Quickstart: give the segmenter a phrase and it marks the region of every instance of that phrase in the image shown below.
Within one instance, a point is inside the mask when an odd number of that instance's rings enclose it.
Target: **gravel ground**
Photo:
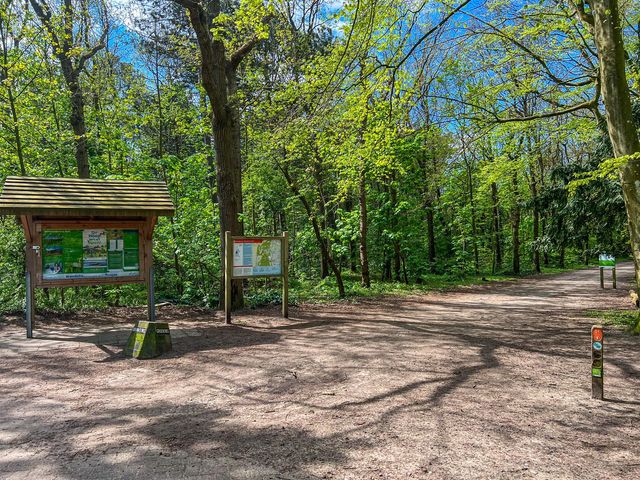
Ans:
[[[640,479],[640,374],[640,340],[610,328],[605,331],[605,402],[590,399],[590,318],[585,316],[586,310],[630,307],[627,293],[633,273],[631,264],[619,267],[619,290],[600,290],[597,269],[497,283],[420,296],[291,308],[291,320],[278,319],[276,308],[239,314],[232,326],[224,326],[218,313],[192,309],[162,308],[158,319],[170,322],[175,351],[157,359],[141,361],[124,358],[121,346],[132,323],[144,310],[125,310],[44,320],[36,324],[35,340],[24,339],[24,329],[7,318],[0,325],[0,479],[38,478],[101,479],[124,478],[293,479]]]

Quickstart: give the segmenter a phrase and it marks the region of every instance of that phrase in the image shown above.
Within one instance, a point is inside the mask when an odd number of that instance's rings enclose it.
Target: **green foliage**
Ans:
[[[605,325],[608,325],[622,327],[627,334],[634,335],[640,335],[640,313],[636,310],[604,310],[600,311],[592,311],[588,312],[588,316],[599,320]]]
[[[589,263],[601,250],[623,256],[628,253],[628,234],[617,170],[625,159],[613,159],[601,124],[586,109],[556,118],[541,117],[554,109],[580,102],[594,94],[593,69],[577,58],[591,58],[592,36],[564,3],[493,1],[436,26],[452,8],[448,3],[395,1],[321,2],[310,10],[305,2],[223,1],[223,12],[210,27],[231,52],[254,40],[257,44],[238,69],[238,89],[232,99],[240,110],[244,230],[251,235],[291,234],[291,299],[296,302],[337,299],[337,283],[318,247],[324,242],[345,282],[346,297],[408,293],[513,276],[518,262],[520,273],[555,270]],[[140,1],[144,13],[133,30],[113,18],[109,44],[86,63],[81,75],[92,174],[98,178],[157,179],[167,183],[176,207],[176,217],[158,222],[154,245],[157,297],[179,303],[216,307],[220,290],[220,241],[215,149],[212,140],[211,107],[198,82],[199,51],[183,8],[169,0]],[[0,179],[14,175],[75,176],[74,139],[70,125],[71,103],[60,68],[39,22],[16,2],[0,0]],[[15,311],[23,308],[24,239],[13,218],[0,219],[0,309]],[[38,305],[55,310],[145,304],[144,290],[138,286],[71,289],[59,291],[38,292]],[[251,307],[279,302],[278,281],[247,281],[247,301]],[[360,286],[361,213],[367,211],[367,249],[372,281],[371,289]],[[631,82],[638,85],[639,41],[628,31]],[[105,12],[92,8],[74,10],[75,21],[98,25]],[[530,122],[505,122],[509,117],[540,117]],[[624,5],[629,18],[637,18],[636,5]]]

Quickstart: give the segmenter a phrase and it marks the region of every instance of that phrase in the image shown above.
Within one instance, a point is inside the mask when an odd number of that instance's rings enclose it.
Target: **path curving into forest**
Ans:
[[[597,268],[424,295],[292,308],[290,320],[278,319],[273,311],[245,312],[233,326],[224,326],[219,315],[213,322],[209,311],[162,309],[160,318],[171,323],[176,349],[171,355],[148,361],[125,360],[120,349],[134,316],[104,314],[94,321],[74,317],[39,325],[32,343],[23,338],[24,330],[11,324],[0,326],[0,478],[108,478],[369,479],[373,478],[478,479],[638,479],[640,474],[637,446],[640,442],[640,340],[608,327],[605,340],[605,403],[590,399],[590,309],[627,308],[632,266],[624,263],[618,270],[618,290],[599,289]]]

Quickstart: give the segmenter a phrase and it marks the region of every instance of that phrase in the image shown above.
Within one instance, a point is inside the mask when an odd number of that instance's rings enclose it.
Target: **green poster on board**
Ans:
[[[123,234],[122,230],[107,230],[108,254],[108,271],[123,270],[123,257],[124,253],[123,242]]]
[[[43,232],[43,274],[47,277],[51,277],[55,278],[60,275],[82,272],[83,252],[83,239],[81,230],[52,230]]]
[[[107,273],[108,268],[107,259],[107,237],[105,229],[85,229],[83,232],[83,273],[96,274],[103,273]]]
[[[132,277],[139,276],[139,247],[138,230],[97,229],[75,230],[44,230],[42,236],[42,267],[43,279],[48,280],[80,279],[86,278]]]
[[[123,266],[124,270],[139,270],[139,234],[138,230],[123,230],[124,248],[124,264]]]

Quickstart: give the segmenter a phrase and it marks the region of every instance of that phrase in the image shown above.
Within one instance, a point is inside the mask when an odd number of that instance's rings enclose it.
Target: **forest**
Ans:
[[[157,298],[181,304],[217,307],[221,297],[221,251],[224,234],[275,235],[289,231],[292,301],[328,299],[397,291],[408,291],[593,265],[601,252],[640,259],[640,141],[640,5],[636,1],[507,0],[0,0],[0,185],[9,175],[165,181],[177,210],[174,217],[159,220],[154,245]],[[0,310],[18,311],[24,303],[24,236],[14,217],[0,217]],[[130,286],[39,291],[39,305],[53,309],[145,303],[144,289]],[[276,279],[234,283],[235,306],[255,306],[280,301]]]

